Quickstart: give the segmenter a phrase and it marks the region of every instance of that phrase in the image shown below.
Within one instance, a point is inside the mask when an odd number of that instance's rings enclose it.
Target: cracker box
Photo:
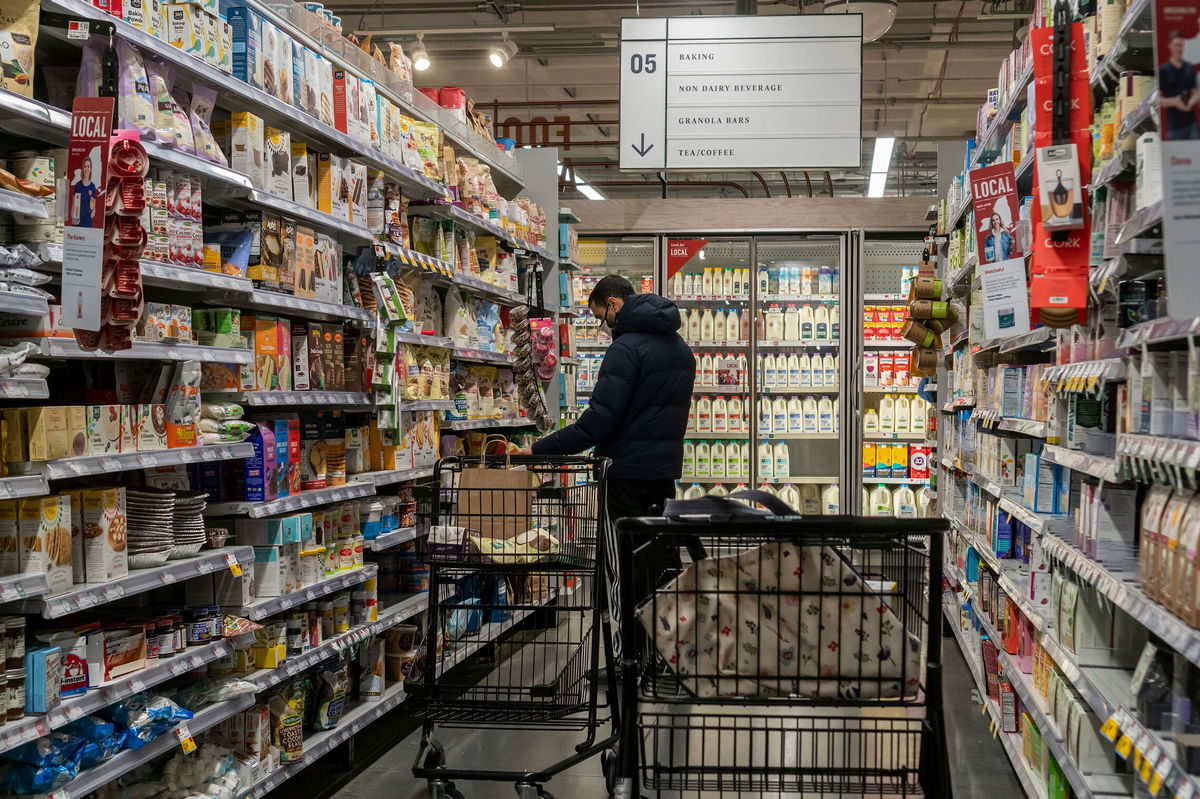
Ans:
[[[19,517],[18,500],[0,500],[0,575],[7,576],[21,573]]]
[[[89,583],[105,582],[127,576],[128,572],[127,539],[127,520],[124,488],[85,489],[80,496],[83,516],[83,539],[85,581]]]
[[[267,191],[275,195],[289,200],[293,199],[293,191],[291,171],[291,139],[289,133],[278,128],[266,127],[264,131],[264,145],[267,174]]]
[[[255,360],[255,375],[254,390],[263,391],[279,390],[279,383],[277,375],[279,349],[278,342],[279,320],[272,316],[254,316],[253,321]]]
[[[252,7],[232,6],[226,10],[231,29],[232,43],[232,75],[255,88],[263,89],[263,66],[261,46],[261,17]]]
[[[49,588],[48,595],[55,595],[69,590],[72,585],[70,499],[66,495],[23,499],[19,501],[19,522],[21,574],[45,574]]]

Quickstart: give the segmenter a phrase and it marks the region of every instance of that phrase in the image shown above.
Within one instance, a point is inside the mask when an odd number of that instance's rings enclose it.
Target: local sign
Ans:
[[[862,17],[857,14],[738,17],[631,18],[622,20],[620,122],[620,168],[629,170],[769,168],[855,168],[861,166]]]

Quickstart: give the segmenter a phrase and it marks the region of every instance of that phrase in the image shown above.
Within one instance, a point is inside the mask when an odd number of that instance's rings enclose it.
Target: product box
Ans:
[[[274,24],[264,17],[260,24],[260,39],[263,64],[263,90],[276,97],[281,97],[281,90],[280,83],[283,76],[278,61],[280,49],[280,40],[284,35]],[[289,85],[291,80],[290,67],[286,75]]]
[[[348,162],[349,188],[349,213],[351,223],[365,227],[367,223],[367,165]]]
[[[292,147],[290,134],[286,131],[268,126],[264,128],[264,153],[266,168],[266,191],[288,200],[293,200],[293,190],[291,170]]]
[[[314,258],[315,272],[314,287],[315,299],[342,305],[343,298],[342,261],[342,253],[340,245],[328,235],[318,233],[315,238]]]
[[[132,405],[119,405],[121,415],[120,426],[120,452],[137,452],[138,428],[138,417],[136,406]]]
[[[235,536],[239,544],[257,547],[278,547],[290,542],[287,520],[296,517],[272,517],[268,518],[240,518],[235,520]],[[293,525],[296,529],[294,534],[297,541],[299,533],[298,519]]]
[[[282,101],[290,105],[294,105],[294,97],[293,86],[295,78],[293,67],[293,41],[290,35],[277,29],[275,61],[277,88],[276,96]]]
[[[254,114],[239,111],[231,113],[230,120],[231,139],[230,148],[230,168],[243,173],[249,177],[254,187],[263,190],[269,190],[264,161],[264,127],[261,119]]]
[[[248,502],[260,502],[276,499],[272,477],[276,469],[276,448],[273,425],[266,422],[257,422],[248,439],[254,449],[254,456],[245,460],[243,499]]]
[[[26,650],[23,660],[23,666],[26,673],[24,691],[24,713],[36,715],[47,713],[57,707],[61,701],[62,653],[58,646],[32,646]]]
[[[189,5],[167,5],[168,33],[168,40],[174,47],[204,60],[208,35],[204,11],[200,7]]]
[[[294,390],[302,391],[311,389],[309,379],[308,326],[305,322],[298,320],[292,320],[290,330],[292,357],[292,380]]]
[[[296,202],[307,207],[313,207],[310,192],[310,174],[308,168],[308,148],[304,142],[290,141],[289,165],[291,182],[290,197]]]
[[[88,672],[85,637],[78,632],[67,630],[41,633],[37,635],[37,640],[60,650],[60,694],[65,697],[86,693],[90,685]]]
[[[293,293],[297,296],[311,298],[315,297],[315,276],[316,264],[315,235],[311,228],[298,225],[294,227]]]
[[[214,574],[214,600],[219,606],[239,608],[249,605],[256,599],[254,576],[254,570],[252,568],[239,577],[235,577],[228,569],[222,569]]]
[[[4,435],[3,439],[4,461],[11,463],[22,463],[30,460],[28,442],[27,415],[24,408],[9,408],[3,410]]]
[[[218,69],[227,74],[232,74],[233,41],[232,27],[229,21],[223,17],[219,17],[217,22],[218,30]]]
[[[276,377],[279,390],[284,391],[292,390],[292,374],[291,323],[285,319],[280,319],[276,321],[277,329],[275,337],[278,346]]]
[[[288,444],[286,481],[289,495],[297,494],[302,490],[301,467],[302,446],[300,422],[299,415],[294,413],[285,415],[283,421],[287,427],[287,440]],[[301,540],[298,536],[292,540],[297,542]]]
[[[165,405],[157,402],[152,404],[139,404],[135,406],[137,438],[135,451],[142,452],[163,450],[168,448],[166,423]]]
[[[292,82],[292,96],[291,103],[296,107],[307,111],[311,106],[306,104],[305,57],[304,52],[306,48],[297,41],[288,37],[287,40],[290,44],[291,50]]]
[[[72,585],[72,548],[70,510],[70,499],[65,495],[23,499],[19,501],[19,525],[21,574],[45,574],[49,588],[48,595],[55,595],[69,590]]]
[[[301,443],[300,466],[301,490],[312,490],[328,487],[326,468],[327,462],[327,446],[324,429],[325,411],[308,411],[300,415],[300,435]]]
[[[280,386],[277,373],[279,365],[279,344],[278,340],[279,326],[279,318],[271,316],[254,316],[255,383],[254,390],[263,391],[279,390]]]
[[[317,153],[316,172],[317,200],[317,209],[325,213],[332,213],[333,205],[333,196],[335,189],[335,181],[333,171],[333,156],[329,153]]]
[[[22,409],[24,414],[24,426],[28,441],[28,456],[30,461],[42,461],[66,457],[66,435],[67,415],[65,406],[41,406]]]
[[[334,125],[333,108],[333,63],[317,54],[316,59],[316,71],[319,78],[317,82],[320,92],[318,99],[317,116],[324,124]],[[310,75],[306,67],[306,77]]]
[[[321,114],[322,79],[320,62],[321,58],[316,52],[305,47],[303,51],[305,82],[305,89],[300,107],[312,117],[319,119]]]
[[[83,489],[68,489],[60,492],[69,498],[70,510],[72,549],[72,580],[74,584],[86,583],[86,576],[84,552],[83,517],[81,496]]]
[[[232,41],[232,75],[255,88],[263,89],[263,63],[261,47],[261,16],[252,8],[241,6],[231,6],[225,9],[231,29]]]
[[[344,69],[333,69],[333,123],[336,129],[354,138],[358,138],[357,128],[358,78]]]
[[[21,557],[21,545],[19,519],[19,508],[17,500],[0,500],[0,576],[8,576],[21,573],[22,564]]]
[[[144,626],[139,625],[128,627],[110,627],[94,631],[87,635],[86,649],[90,681],[95,684],[112,680],[145,668],[147,655],[147,643]]]
[[[308,367],[310,387],[313,390],[325,390],[330,388],[325,367],[325,345],[323,341],[324,333],[323,325],[319,323],[307,323],[308,335]]]
[[[64,439],[67,457],[75,457],[87,455],[87,411],[86,406],[66,406],[66,429]]]
[[[204,12],[202,16],[205,28],[205,45],[204,61],[213,67],[217,67],[220,34],[219,29],[219,19],[212,13]]]
[[[104,582],[128,576],[127,537],[127,520],[124,488],[108,488],[104,489],[85,489],[80,495],[83,517],[83,547],[85,582],[92,583]]]
[[[272,478],[276,495],[281,498],[290,495],[290,482],[288,478],[289,462],[289,427],[286,419],[274,419],[269,423],[273,424],[276,448],[276,466]]]

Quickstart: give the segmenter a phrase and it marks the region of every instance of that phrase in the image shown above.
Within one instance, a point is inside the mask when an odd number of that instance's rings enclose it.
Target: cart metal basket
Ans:
[[[621,521],[617,524],[621,575],[650,570],[651,596],[633,597],[632,580],[624,580],[622,624],[622,736],[615,771],[608,774],[612,796],[628,799],[703,799],[767,795],[775,799],[828,799],[847,796],[925,797],[947,799],[951,796],[942,711],[940,596],[944,520],[758,515],[739,502],[704,502],[708,509],[725,507],[726,512]],[[664,573],[640,556],[666,546],[693,553],[680,569]]]
[[[486,780],[514,783],[521,799],[549,796],[542,785],[559,772],[614,747],[618,718],[606,697],[617,695],[614,687],[603,693],[595,676],[606,663],[611,680],[617,671],[607,625],[602,624],[605,541],[601,531],[607,459],[521,456],[504,458],[448,458],[438,462],[430,489],[422,498],[423,514],[432,527],[426,553],[430,566],[430,606],[424,674],[406,687],[425,726],[413,774],[428,781],[433,799],[462,797],[454,780]],[[579,731],[581,740],[572,758],[527,770],[450,767],[437,734],[439,727]],[[598,729],[611,722],[611,735],[598,741]],[[470,659],[472,667],[454,668]]]

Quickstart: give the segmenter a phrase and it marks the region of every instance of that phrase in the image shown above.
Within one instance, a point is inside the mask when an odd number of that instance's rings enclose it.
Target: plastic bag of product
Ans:
[[[318,670],[316,696],[316,711],[313,723],[314,730],[331,730],[337,727],[345,706],[347,681],[345,669],[340,661],[335,661]]]
[[[243,418],[244,412],[243,407],[235,403],[203,403],[201,406],[201,414],[202,418],[221,421],[230,420],[235,420]]]
[[[207,160],[228,167],[228,161],[225,154],[220,148],[210,129],[211,117],[217,94],[216,90],[194,83],[188,113],[195,148],[198,155]]]
[[[100,93],[101,71],[101,62],[103,53],[108,44],[99,37],[89,38],[84,45],[82,51],[79,71],[76,80],[76,96],[83,97],[98,97]]]
[[[155,140],[162,145],[174,146],[176,142],[176,117],[173,110],[174,104],[170,91],[169,75],[165,65],[153,61],[145,63],[150,87],[150,94],[154,103],[154,118]]]
[[[21,745],[4,753],[3,758],[33,766],[49,766],[60,765],[70,760],[80,747],[83,741],[78,737],[60,730]]]
[[[124,744],[126,748],[137,749],[178,725],[182,721],[193,718],[193,713],[165,697],[146,693],[140,693],[109,707],[107,713],[109,717],[124,733]]]
[[[45,766],[36,766],[13,762],[9,762],[0,767],[0,789],[13,794],[46,794],[74,779],[78,773],[78,755],[70,761],[59,765]]]
[[[79,751],[80,759],[79,766],[83,769],[89,768],[108,760],[121,750],[123,735],[116,731],[115,725],[96,716],[86,716],[74,721],[62,728],[62,732],[70,734],[82,742]]]
[[[142,138],[150,138],[154,136],[155,120],[155,110],[150,91],[149,79],[141,54],[134,46],[124,39],[116,39],[116,49],[118,54],[119,70],[117,107],[118,115],[118,127],[125,129],[136,129]]]
[[[380,701],[385,688],[385,642],[381,639],[376,638],[366,641],[359,652],[358,663],[358,696],[361,701]]]
[[[49,376],[50,369],[47,365],[38,363],[23,363],[6,370],[0,368],[0,374],[16,377],[20,377],[45,378]]]
[[[26,359],[38,351],[37,345],[31,342],[26,342],[8,346],[0,346],[0,374],[8,374],[23,364]]]
[[[440,130],[435,123],[413,121],[412,125],[413,137],[421,162],[423,173],[433,179],[441,179],[441,163]]]
[[[25,285],[30,286],[38,286],[43,285],[52,281],[50,276],[29,269],[17,267],[4,267],[0,269],[0,281]]]
[[[257,693],[258,688],[252,683],[232,677],[213,677],[189,683],[173,694],[174,701],[180,704],[198,708],[233,699],[239,696]]]
[[[0,280],[0,292],[18,294],[39,297],[49,300],[54,300],[54,294],[38,287],[26,285],[18,283],[11,283]]]
[[[196,153],[195,141],[192,134],[191,125],[187,114],[184,109],[188,108],[190,104],[190,99],[185,91],[180,87],[173,87],[170,92],[172,103],[172,113],[174,117],[175,144],[176,148],[189,153]],[[173,84],[173,72],[171,72],[171,80]]]
[[[286,686],[283,690],[268,701],[272,744],[279,752],[280,761],[286,763],[300,761],[303,757],[303,727],[305,711],[304,687],[297,681]]]

